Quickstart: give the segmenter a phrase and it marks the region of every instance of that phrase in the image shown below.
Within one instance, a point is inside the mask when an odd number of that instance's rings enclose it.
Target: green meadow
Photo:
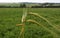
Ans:
[[[30,8],[29,7],[28,12],[37,13],[48,20],[52,25],[51,25],[43,19],[35,16],[33,15],[27,15],[26,20],[28,19],[32,19],[35,20],[40,24],[42,24],[40,26],[34,23],[26,22],[25,23],[24,37],[25,38],[60,38],[60,8]],[[23,8],[0,8],[0,38],[18,38],[19,37],[20,38],[21,37],[20,34],[22,26],[16,26],[17,24],[21,24],[21,21],[23,13]],[[24,11],[25,11],[25,10],[24,9]],[[42,25],[43,25],[43,26],[42,27]]]

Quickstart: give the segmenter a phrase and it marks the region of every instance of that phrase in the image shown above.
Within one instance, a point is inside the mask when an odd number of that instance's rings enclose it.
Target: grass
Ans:
[[[23,17],[26,16],[25,14],[24,16],[22,17],[23,14],[23,9],[22,8],[0,8],[0,38],[18,38],[19,37],[19,38],[21,37],[21,38],[60,38],[60,31],[59,30],[60,30],[59,24],[60,25],[60,20],[59,20],[60,18],[59,17],[60,17],[60,8],[32,8],[32,9],[29,9],[30,12],[34,13],[34,14],[36,13],[39,14],[38,17],[35,16],[33,15],[30,15],[31,14],[27,15],[27,17],[26,18]],[[24,29],[25,29],[24,31],[23,30],[21,31],[21,27],[23,29],[22,27],[23,25],[26,25],[26,26],[24,26]],[[20,36],[22,32],[23,31],[24,33],[22,35],[24,35],[24,37]],[[17,27],[16,24],[20,27]],[[32,19],[32,20],[28,20],[28,19]],[[21,26],[19,26],[21,22]],[[22,22],[21,19],[23,19]],[[23,21],[26,23],[23,23]],[[24,21],[27,20],[26,22]],[[42,16],[41,18],[40,16]],[[44,19],[46,19],[45,21]],[[26,19],[24,20],[24,19]],[[49,20],[47,21],[47,20]],[[48,21],[50,21],[48,22]],[[40,25],[40,24],[42,24]],[[51,24],[53,24],[51,25]],[[43,18],[42,17],[43,17]],[[29,21],[29,22],[28,21]],[[32,23],[31,23],[32,22]],[[39,26],[38,25],[39,25]]]

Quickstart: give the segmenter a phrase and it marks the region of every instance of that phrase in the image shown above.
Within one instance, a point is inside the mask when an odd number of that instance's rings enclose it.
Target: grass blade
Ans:
[[[29,20],[26,21],[28,22],[35,23],[36,24],[43,27],[43,28],[52,34],[56,36],[54,37],[59,37],[58,34],[57,34],[48,28],[41,24],[34,20],[29,19]]]
[[[50,25],[54,28],[60,32],[58,28],[55,28],[57,27],[52,24],[53,23],[48,22],[50,21],[40,15],[39,14],[30,12],[29,14],[36,16],[43,19],[44,20]]]

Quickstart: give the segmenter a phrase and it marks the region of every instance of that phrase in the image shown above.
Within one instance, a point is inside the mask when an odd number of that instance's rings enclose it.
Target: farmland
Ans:
[[[28,11],[33,13],[37,13],[48,20],[52,25],[49,24],[48,22],[45,21],[44,19],[37,17],[33,15],[28,15],[26,20],[28,19],[33,19],[33,20],[36,20],[39,24],[41,24],[41,26],[38,26],[37,24],[28,22],[25,23],[24,38],[60,38],[60,8],[31,8]],[[22,28],[22,26],[16,26],[16,24],[21,24],[21,18],[22,18],[23,10],[22,8],[0,8],[0,38],[18,38],[19,37],[20,38],[21,27]],[[42,26],[42,25],[44,25]]]

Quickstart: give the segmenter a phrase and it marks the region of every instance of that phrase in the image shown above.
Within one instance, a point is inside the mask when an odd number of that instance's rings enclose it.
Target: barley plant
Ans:
[[[28,22],[36,24],[39,26],[42,26],[45,30],[49,32],[55,36],[55,38],[59,38],[58,34],[53,31],[50,29],[46,27],[42,24],[36,21],[37,20],[27,19],[26,21],[27,16],[29,15],[33,15],[33,16],[41,18],[45,21],[56,30],[59,32],[60,32],[58,28],[55,27],[57,26],[55,26],[48,20],[42,16],[37,13],[29,12],[27,12],[27,8],[24,8],[22,17],[21,22],[21,24],[17,24],[17,26],[22,26],[22,28],[20,32],[20,36],[17,38],[24,38],[25,27],[25,25],[26,27],[25,22]],[[25,11],[24,12],[24,10],[25,10]]]

